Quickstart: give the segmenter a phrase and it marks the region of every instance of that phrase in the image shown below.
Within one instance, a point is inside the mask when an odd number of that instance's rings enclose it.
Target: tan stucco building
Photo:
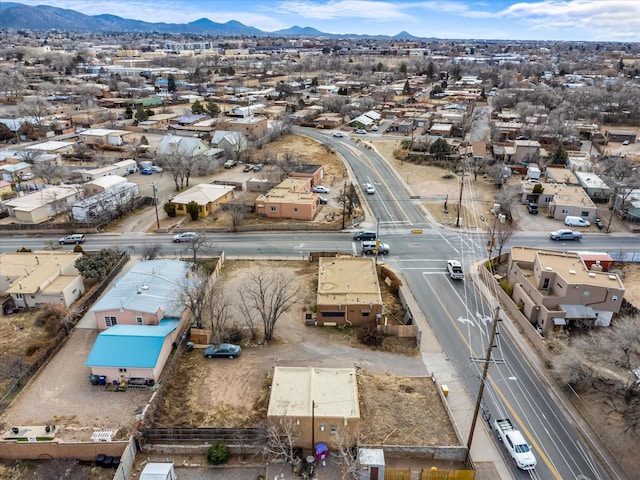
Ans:
[[[340,436],[342,443],[350,445],[345,439],[354,439],[360,424],[360,414],[358,396],[357,373],[355,368],[335,368],[289,367],[275,366],[267,415],[267,421],[276,423],[288,421],[294,425],[299,437],[295,446],[308,448],[320,442],[326,443],[330,449],[337,447],[336,437]]]
[[[512,247],[508,268],[508,282],[513,285],[513,301],[517,304],[522,302],[522,312],[533,325],[539,325],[544,333],[567,326],[608,326],[620,310],[625,289],[619,277],[615,274],[602,271],[602,267],[595,263],[589,270],[578,253],[525,247]]]
[[[312,220],[315,216],[320,208],[319,195],[311,192],[311,178],[289,178],[272,188],[266,193],[258,196],[255,202],[256,213],[271,218],[282,218],[306,220]]]
[[[82,257],[82,253],[59,251],[39,251],[35,252],[26,252],[4,253],[0,254],[0,295],[10,295],[13,299],[16,308],[36,308],[43,304],[59,304],[65,307],[69,307],[85,293],[84,281],[75,267],[76,260]]]
[[[362,257],[319,257],[318,289],[317,294],[317,324],[327,326],[343,325],[356,326],[373,323],[385,314],[374,257]]]

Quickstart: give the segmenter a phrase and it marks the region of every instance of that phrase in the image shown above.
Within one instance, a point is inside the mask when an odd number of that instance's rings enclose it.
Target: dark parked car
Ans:
[[[528,212],[531,214],[538,214],[538,204],[536,203],[531,202],[528,206]]]
[[[234,358],[240,356],[241,352],[241,347],[237,345],[224,343],[217,345],[211,345],[206,348],[203,355],[207,358],[217,358],[215,357]]]
[[[604,228],[604,225],[601,219],[600,218],[596,218],[594,222],[598,229],[601,230]]]
[[[353,237],[354,240],[359,240],[363,241],[366,240],[375,240],[377,236],[375,231],[369,231],[365,230],[365,231],[356,232]]]

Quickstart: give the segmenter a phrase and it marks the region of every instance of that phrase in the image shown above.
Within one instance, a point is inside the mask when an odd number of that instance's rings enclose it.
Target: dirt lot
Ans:
[[[224,270],[225,294],[232,296],[242,291],[242,284],[247,275],[259,268],[286,269],[294,274],[301,291],[301,302],[277,323],[275,340],[267,346],[245,347],[240,359],[204,359],[201,349],[185,353],[164,399],[156,422],[160,425],[238,427],[251,425],[265,416],[268,399],[268,388],[273,368],[277,365],[298,366],[350,367],[358,363],[362,368],[358,381],[364,421],[363,431],[368,441],[395,444],[453,445],[458,443],[448,422],[445,413],[434,384],[426,374],[425,366],[414,350],[409,350],[407,355],[371,349],[358,345],[352,329],[319,328],[304,325],[302,319],[302,306],[315,304],[314,296],[317,268],[304,262],[240,262],[228,262]],[[392,404],[403,405],[402,409],[387,409]],[[385,295],[385,302],[391,307],[391,300]],[[394,345],[389,348],[394,352],[399,349]]]

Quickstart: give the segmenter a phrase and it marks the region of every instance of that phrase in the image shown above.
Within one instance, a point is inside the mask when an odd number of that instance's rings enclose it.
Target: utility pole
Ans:
[[[155,210],[156,219],[157,223],[157,228],[160,229],[159,217],[158,213],[157,200],[157,189],[156,182],[153,182],[153,198]]]
[[[460,181],[460,189],[459,200],[457,208],[456,227],[460,227],[461,225],[461,220],[460,216],[461,210],[461,204],[463,195],[464,179],[464,170]]]
[[[498,315],[500,308],[498,305],[495,310],[491,333],[484,361],[484,365],[478,394],[471,425],[467,443],[467,462],[470,458],[470,451],[476,424],[481,404],[490,361],[491,361],[492,350],[497,332],[497,327],[500,320]]]

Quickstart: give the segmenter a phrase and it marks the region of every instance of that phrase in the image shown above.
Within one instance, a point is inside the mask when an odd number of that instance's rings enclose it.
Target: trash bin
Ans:
[[[92,385],[95,386],[99,384],[99,380],[97,376],[92,374],[89,374],[88,377]]]
[[[101,386],[105,386],[106,384],[106,376],[102,375],[100,375],[99,378],[99,385]]]

